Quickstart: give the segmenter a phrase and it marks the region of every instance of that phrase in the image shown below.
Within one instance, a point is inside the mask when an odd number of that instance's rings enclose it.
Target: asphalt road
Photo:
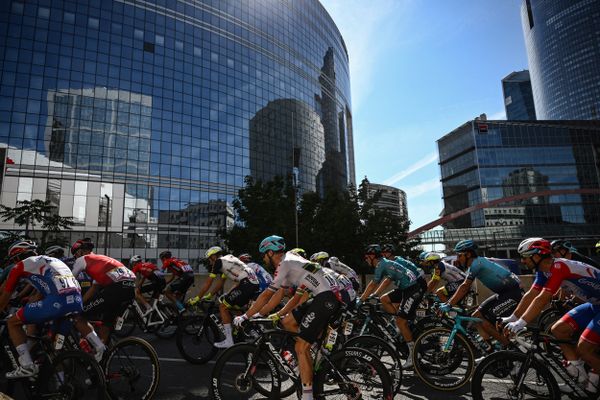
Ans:
[[[152,335],[139,335],[153,344],[158,354],[161,362],[161,381],[155,400],[194,400],[209,399],[208,384],[214,361],[204,365],[193,365],[188,363],[180,356],[174,341],[159,339]],[[395,399],[433,399],[456,400],[470,400],[471,396],[466,389],[462,391],[449,393],[441,392],[430,389],[410,372],[404,374],[403,385],[403,393]]]

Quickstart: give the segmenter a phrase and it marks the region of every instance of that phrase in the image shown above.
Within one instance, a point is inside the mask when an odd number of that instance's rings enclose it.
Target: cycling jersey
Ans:
[[[81,288],[70,269],[62,262],[55,258],[42,255],[38,256],[33,256],[19,262],[11,269],[5,284],[4,292],[5,291],[11,294],[21,279],[27,280],[38,292],[44,296],[58,296],[81,293]]]
[[[247,278],[251,283],[259,285],[259,282],[253,270],[245,265],[241,260],[232,255],[226,255],[217,259],[212,269],[212,274],[219,275],[220,273],[223,278],[227,278],[233,281],[239,282]]]
[[[163,271],[167,271],[178,277],[184,274],[192,274],[193,270],[191,266],[186,262],[177,258],[168,258],[163,261],[163,268],[162,266]]]
[[[134,273],[117,260],[104,255],[90,253],[90,254],[79,257],[75,262],[73,269],[73,275],[78,276],[80,272],[85,271],[95,282],[101,286],[108,286],[117,282],[134,281],[135,277]]]
[[[273,281],[273,277],[260,265],[253,262],[246,264],[246,265],[253,270],[255,274],[259,281],[259,289],[262,293]]]
[[[337,280],[339,289],[340,291],[344,291],[347,295],[347,300],[349,300],[344,303],[348,303],[356,299],[357,295],[352,282],[348,277],[329,268],[324,267],[325,272],[333,276]]]
[[[342,262],[336,257],[330,257],[328,260],[328,267],[340,274],[344,275],[349,278],[354,280],[359,281],[358,274],[350,267]]]
[[[411,271],[415,276],[420,277],[424,277],[424,271],[420,268],[410,261],[399,256],[398,256],[392,261],[394,261],[399,264]]]
[[[548,292],[554,294],[562,287],[570,291],[575,295],[585,301],[596,305],[600,305],[600,270],[581,262],[556,257],[549,273],[537,272],[533,287],[539,290],[543,290]]]
[[[501,293],[505,291],[509,291],[520,288],[520,279],[513,273],[484,257],[476,257],[467,271],[467,278],[465,279],[472,280],[479,279],[484,286],[496,293]]]
[[[151,278],[152,276],[156,276],[160,274],[160,271],[159,271],[157,266],[152,263],[148,262],[138,262],[131,271],[135,274],[139,274],[145,278]]]
[[[596,268],[600,269],[600,263],[599,263],[592,259],[575,251],[571,252],[572,256],[572,260],[581,262],[587,264]]]
[[[457,267],[447,263],[443,261],[441,261],[435,265],[431,278],[432,280],[436,280],[441,278],[449,284],[461,283],[465,280],[466,276],[465,272],[464,272]]]
[[[338,287],[337,280],[325,273],[319,264],[310,262],[292,252],[287,252],[280,264],[277,268],[274,280],[269,287],[269,290],[275,291],[282,287],[297,286],[299,290],[304,290],[309,291],[315,297],[321,293],[330,291],[335,293]]]
[[[386,277],[390,279],[399,289],[405,289],[412,286],[417,283],[417,276],[410,270],[399,264],[394,261],[388,260],[382,257],[375,269],[373,281],[378,284]]]

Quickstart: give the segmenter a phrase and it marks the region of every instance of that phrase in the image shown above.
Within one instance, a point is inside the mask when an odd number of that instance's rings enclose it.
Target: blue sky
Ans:
[[[520,16],[520,0],[321,0],[340,30],[349,50],[353,106],[354,142],[357,183],[366,175],[370,181],[395,186],[407,192],[409,214],[413,229],[437,218],[443,207],[437,152],[436,140],[465,122],[485,112],[489,119],[505,119],[501,79],[513,71],[528,69]]]

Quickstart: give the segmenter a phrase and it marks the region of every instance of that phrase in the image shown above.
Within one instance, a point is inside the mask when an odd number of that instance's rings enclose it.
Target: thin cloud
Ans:
[[[422,159],[413,164],[407,168],[397,173],[393,176],[385,180],[383,184],[390,186],[395,184],[405,178],[433,163],[437,161],[438,157],[437,152],[434,151],[426,156]]]
[[[506,120],[506,114],[505,110],[501,110],[488,116],[487,118],[490,120]]]
[[[441,187],[441,183],[438,177],[414,186],[406,188],[405,191],[407,195],[409,202],[413,199],[422,195],[438,189]]]
[[[394,44],[394,40],[381,40],[395,34],[399,26],[403,26],[398,20],[399,16],[407,15],[403,10],[414,0],[380,0],[375,4],[369,1],[359,0],[320,0],[333,19],[340,31],[348,49],[350,64],[350,73],[352,92],[353,111],[356,112],[360,105],[368,96],[371,90],[373,77],[376,70],[384,60],[387,49]]]

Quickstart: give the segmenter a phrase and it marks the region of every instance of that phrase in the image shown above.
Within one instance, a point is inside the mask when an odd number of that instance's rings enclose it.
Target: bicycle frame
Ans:
[[[454,325],[448,339],[442,351],[449,352],[452,346],[454,339],[458,333],[470,338],[471,336],[468,332],[463,326],[463,322],[469,322],[478,323],[482,321],[480,318],[473,317],[463,316],[457,314],[456,316],[450,316],[450,318],[454,319]],[[463,310],[456,309],[452,309],[457,313]]]

